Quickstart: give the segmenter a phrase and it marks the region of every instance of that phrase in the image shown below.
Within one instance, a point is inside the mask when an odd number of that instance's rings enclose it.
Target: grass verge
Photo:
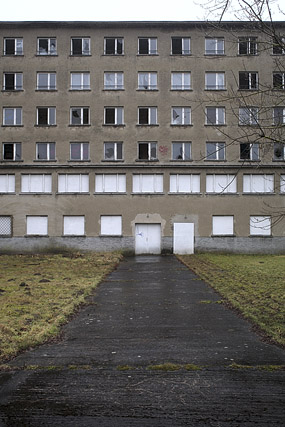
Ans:
[[[0,362],[17,355],[21,351],[42,343],[58,335],[61,327],[78,307],[83,304],[106,274],[110,273],[121,259],[121,255],[114,253],[91,253],[85,254],[27,255],[10,256],[0,255]]]
[[[285,279],[285,256],[279,255],[234,255],[212,254],[194,254],[196,255],[178,256],[181,261],[208,283],[227,301],[245,317],[254,323],[258,328],[275,342],[283,346],[285,345]]]

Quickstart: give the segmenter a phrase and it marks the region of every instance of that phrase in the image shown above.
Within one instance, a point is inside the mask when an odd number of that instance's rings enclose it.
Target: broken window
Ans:
[[[176,54],[183,55],[190,55],[191,51],[190,50],[190,38],[177,37],[173,37],[172,40],[172,45],[171,52],[174,56]]]
[[[205,54],[208,55],[223,55],[224,53],[224,39],[222,38],[206,38],[205,41]]]
[[[21,143],[3,143],[3,159],[6,160],[18,161],[21,160]]]
[[[88,125],[90,124],[89,119],[89,107],[72,107],[70,111],[70,124],[73,125]]]
[[[223,142],[207,142],[206,145],[206,160],[225,160],[225,143]]]
[[[285,160],[285,144],[283,143],[274,143],[274,160]]]
[[[36,159],[39,160],[55,160],[55,143],[53,142],[49,142],[45,143],[37,143],[36,146]]]
[[[257,53],[257,37],[240,37],[238,41],[238,49],[239,55],[256,55]]]
[[[89,55],[91,54],[90,49],[90,38],[72,38],[71,41],[71,55]]]
[[[104,75],[104,89],[107,90],[120,90],[124,89],[124,76],[123,72],[105,72]]]
[[[225,89],[225,74],[224,72],[220,73],[214,72],[206,72],[205,77],[205,88],[208,90],[221,90]]]
[[[96,174],[95,177],[95,193],[103,193],[107,192],[112,193],[122,193],[126,192],[126,175],[124,174]]]
[[[57,53],[56,42],[56,38],[38,38],[38,45],[37,54],[40,55],[56,55]]]
[[[242,90],[257,90],[258,88],[258,73],[256,72],[239,72],[239,89]]]
[[[70,89],[73,90],[90,90],[90,74],[89,72],[86,72],[82,73],[71,73],[71,84]]]
[[[3,125],[6,126],[18,126],[22,125],[22,108],[20,107],[18,108],[3,108]]]
[[[139,143],[138,144],[138,159],[141,160],[157,160],[157,143],[155,142],[141,142]]]
[[[23,88],[23,74],[21,73],[4,73],[4,81],[3,90],[7,91],[22,90]]]
[[[23,39],[21,38],[8,38],[4,39],[4,55],[23,55]]]
[[[56,125],[56,107],[38,107],[37,110],[37,125],[40,126],[51,126]]]
[[[109,125],[123,125],[124,118],[123,117],[123,107],[105,107],[104,114],[104,124]]]
[[[173,72],[171,75],[171,89],[174,90],[190,90],[191,88],[191,73],[189,72]]]
[[[285,88],[285,73],[283,72],[274,72],[273,75],[273,88],[275,89],[284,90]]]
[[[109,161],[122,160],[123,158],[123,143],[121,142],[105,142],[104,145],[104,160],[111,160]]]
[[[37,90],[56,90],[56,73],[37,73]]]
[[[259,159],[259,144],[257,143],[241,143],[240,146],[240,159],[243,160],[247,160],[258,161]]]
[[[71,143],[70,144],[70,160],[84,161],[89,160],[89,143],[87,142],[73,142]]]
[[[191,108],[189,107],[172,107],[171,124],[174,125],[190,125],[191,123]]]
[[[139,38],[138,43],[138,54],[152,55],[157,54],[157,39],[155,38]]]
[[[140,126],[141,125],[156,125],[157,123],[157,107],[139,107],[138,109],[138,113],[139,117],[138,117]]]
[[[224,125],[225,123],[225,108],[223,107],[206,107],[206,124],[209,125]]]
[[[173,142],[172,145],[172,160],[191,160],[191,143],[189,142]]]
[[[257,125],[258,123],[258,107],[242,107],[240,108],[239,109],[239,124],[242,125]]]
[[[113,38],[109,37],[111,38],[105,38],[104,41],[104,54],[107,55],[121,55],[124,53],[123,50],[123,45],[124,39],[122,38]]]

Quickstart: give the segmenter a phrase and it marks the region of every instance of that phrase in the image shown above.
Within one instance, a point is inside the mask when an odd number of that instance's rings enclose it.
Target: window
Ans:
[[[271,217],[269,216],[250,216],[250,235],[254,235],[269,236],[271,235]]]
[[[236,193],[237,191],[236,177],[235,175],[219,174],[221,175],[213,174],[208,174],[206,177],[206,192],[209,193]]]
[[[23,39],[21,38],[5,38],[4,41],[4,55],[23,55]]]
[[[205,41],[205,54],[208,55],[223,55],[224,53],[224,39],[222,38],[206,38]]]
[[[56,108],[54,107],[37,107],[37,125],[40,126],[52,126],[56,125]]]
[[[85,232],[85,217],[83,216],[64,216],[63,219],[63,235],[68,236],[66,235],[73,236],[84,236]]]
[[[257,125],[258,123],[258,108],[256,107],[240,107],[239,110],[239,124],[242,125]]]
[[[104,54],[107,55],[120,55],[124,54],[124,39],[122,38],[113,38],[109,37],[111,38],[105,38],[104,41]]]
[[[205,88],[208,90],[221,90],[225,89],[225,74],[224,72],[220,73],[216,72],[206,72],[205,75]]]
[[[0,236],[2,237],[11,236],[12,234],[12,218],[9,216],[0,216]]]
[[[73,142],[71,143],[70,144],[70,160],[84,161],[89,160],[89,143],[87,142]]]
[[[206,160],[225,160],[225,143],[223,142],[206,142]]]
[[[212,219],[212,235],[218,235],[222,236],[223,235],[225,236],[234,234],[233,225],[234,216],[213,216]]]
[[[174,55],[189,55],[191,54],[190,47],[190,38],[174,37],[172,39],[172,44],[171,53]]]
[[[101,230],[100,234],[102,235],[117,236],[121,236],[122,234],[122,216],[118,215],[117,216],[111,215],[113,216],[101,216]]]
[[[156,125],[157,123],[157,107],[139,107],[138,110],[138,121],[140,125]]]
[[[121,142],[105,142],[104,145],[104,160],[114,161],[117,160],[123,160],[123,143]]]
[[[138,144],[138,159],[141,160],[157,160],[157,143],[155,142],[141,142],[139,143]]]
[[[126,191],[126,175],[124,174],[96,174],[95,177],[95,193],[125,193]]]
[[[139,72],[138,75],[138,89],[141,90],[157,90],[157,73],[155,72],[150,72],[142,73],[144,72]]]
[[[37,90],[56,90],[56,73],[37,73]]]
[[[71,73],[71,83],[70,90],[90,90],[90,74],[89,72],[85,72],[83,73]]]
[[[200,175],[192,174],[184,174],[186,175],[180,174],[171,175],[170,176],[170,193],[199,193],[200,191]]]
[[[191,160],[191,143],[189,142],[173,142],[172,145],[172,160]]]
[[[138,43],[138,54],[143,55],[153,55],[157,54],[157,39],[155,38],[139,38]]]
[[[225,108],[223,107],[206,107],[206,124],[209,125],[224,125],[225,123]]]
[[[104,124],[107,125],[123,125],[124,121],[124,111],[123,107],[105,107],[104,112]]]
[[[50,161],[55,160],[55,143],[53,142],[49,142],[45,143],[36,143],[36,159],[39,160],[45,160],[47,161],[52,160]]]
[[[256,55],[257,53],[257,37],[240,37],[238,41],[238,49],[239,55]]]
[[[276,55],[281,55],[285,54],[285,38],[281,37],[275,37],[275,39],[273,41],[273,54]]]
[[[3,90],[8,91],[15,91],[22,90],[23,88],[23,74],[21,73],[4,73],[4,79]]]
[[[57,53],[56,38],[38,38],[37,54],[40,55],[56,55]]]
[[[71,55],[89,55],[91,54],[90,47],[90,38],[72,38],[71,41]]]
[[[273,124],[276,125],[284,125],[285,123],[285,107],[274,107],[273,110]]]
[[[123,72],[105,72],[104,75],[104,89],[107,90],[120,90],[124,89],[124,76]]]
[[[172,107],[171,122],[172,125],[190,125],[191,123],[191,108],[189,107]]]
[[[258,161],[259,159],[259,144],[257,143],[241,143],[240,146],[240,159],[243,160],[247,160]]]
[[[26,228],[27,226],[26,234],[29,235],[46,236],[48,233],[48,216],[27,216],[26,219]]]
[[[0,177],[0,193],[14,193],[15,191],[15,175],[13,174],[1,174]]]
[[[22,108],[20,107],[16,108],[3,108],[3,125],[6,126],[18,126],[22,125]]]
[[[284,90],[285,88],[285,72],[274,72],[273,75],[273,88],[279,90]]]
[[[70,110],[70,124],[73,125],[89,125],[90,123],[89,119],[90,121],[89,115],[90,117],[89,111],[89,107],[72,107]]]
[[[281,193],[285,193],[285,175],[280,175],[280,191]]]
[[[273,193],[274,191],[274,174],[270,175],[254,174],[256,175],[248,174],[244,174],[243,177],[243,192],[246,193]]]
[[[36,174],[22,174],[21,177],[21,192],[24,193],[51,193],[52,191],[52,175],[50,174],[40,174],[42,175]]]
[[[59,174],[58,177],[58,192],[61,193],[82,193],[89,192],[89,175],[87,174]]]
[[[161,174],[134,174],[133,177],[133,193],[162,193],[163,191],[163,175]]]
[[[174,90],[190,90],[191,88],[191,73],[189,72],[172,72],[171,75],[171,89]]]
[[[21,143],[3,143],[3,159],[6,160],[18,161],[21,160]]]
[[[258,88],[258,73],[256,72],[239,72],[239,89],[242,90],[257,90]]]
[[[274,143],[274,155],[273,159],[276,160],[285,160],[285,144],[283,143]]]

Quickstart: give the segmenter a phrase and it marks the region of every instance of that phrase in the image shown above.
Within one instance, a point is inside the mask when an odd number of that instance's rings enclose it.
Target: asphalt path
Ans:
[[[285,350],[268,343],[252,330],[252,325],[220,303],[221,297],[173,256],[141,256],[126,259],[98,287],[88,306],[82,309],[63,329],[62,339],[58,343],[47,344],[22,354],[10,362],[11,371],[0,373],[0,426],[145,426],[223,426],[285,426],[285,411],[284,370],[270,370],[272,365],[285,365]],[[171,371],[169,363],[177,370]]]

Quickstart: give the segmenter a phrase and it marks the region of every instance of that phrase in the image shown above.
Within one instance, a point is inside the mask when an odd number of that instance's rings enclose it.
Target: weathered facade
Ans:
[[[205,251],[285,253],[285,227],[279,216],[285,209],[285,157],[284,146],[260,135],[264,128],[282,133],[282,126],[285,122],[284,69],[280,71],[280,64],[285,53],[252,24],[235,22],[217,25],[199,22],[58,22],[4,23],[0,24],[2,52],[0,63],[2,83],[1,101],[0,206],[0,251],[5,252],[31,252],[65,250],[108,250],[119,249],[139,253],[179,252]],[[276,23],[277,30],[285,35],[285,23]],[[264,87],[273,87],[266,98]]]

